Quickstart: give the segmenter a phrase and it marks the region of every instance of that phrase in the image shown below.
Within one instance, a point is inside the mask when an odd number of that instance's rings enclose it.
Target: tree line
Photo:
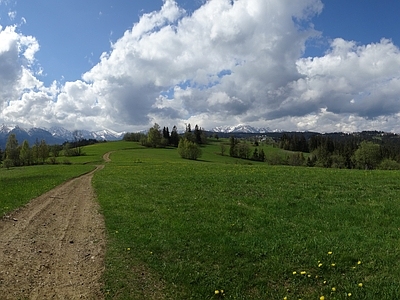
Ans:
[[[157,148],[174,147],[178,148],[178,152],[182,158],[195,160],[201,157],[202,153],[200,146],[207,143],[207,138],[203,129],[196,124],[193,131],[190,123],[186,125],[185,133],[182,135],[179,134],[176,126],[173,126],[171,132],[169,131],[169,127],[165,127],[161,128],[159,124],[155,123],[148,131],[147,134],[143,133],[126,133],[123,138],[123,140],[128,141],[140,142],[141,145],[146,147]]]
[[[64,156],[77,156],[84,155],[82,148],[83,146],[93,144],[98,142],[97,140],[89,139],[76,139],[70,142],[66,142],[61,145],[48,145],[44,139],[40,140],[36,139],[35,143],[31,146],[27,140],[24,140],[20,145],[15,134],[9,134],[4,151],[0,150],[0,161],[7,169],[11,167],[26,166],[42,164],[46,163],[48,161],[53,164],[57,164],[57,157],[59,157],[61,152],[62,152]],[[67,161],[63,162],[67,164]]]
[[[285,155],[281,155],[275,152],[267,156],[262,149],[258,150],[258,139],[256,138],[252,141],[230,137],[229,142],[229,156],[257,161],[264,161],[276,165],[286,165],[333,168],[362,169],[400,169],[400,136],[395,134],[372,131],[353,134],[336,133],[327,135],[317,134],[311,135],[307,138],[303,133],[295,133],[291,134],[285,133],[277,140],[272,142],[273,146],[292,152]],[[221,148],[222,155],[226,151]]]

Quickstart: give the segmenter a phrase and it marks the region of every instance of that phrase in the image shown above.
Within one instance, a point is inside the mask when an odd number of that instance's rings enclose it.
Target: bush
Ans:
[[[192,142],[185,138],[179,141],[178,148],[178,152],[182,158],[194,160],[197,160],[197,158],[201,157],[202,152],[200,148],[196,143]]]
[[[385,159],[379,164],[378,169],[383,170],[400,170],[400,165],[397,161],[389,159]]]
[[[3,162],[3,167],[7,168],[8,169],[14,166],[13,162],[12,160],[7,158],[7,160],[6,158]]]

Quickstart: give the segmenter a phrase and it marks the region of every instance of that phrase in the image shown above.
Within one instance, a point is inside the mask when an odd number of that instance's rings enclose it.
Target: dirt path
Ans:
[[[102,299],[100,278],[104,269],[104,256],[105,244],[104,221],[96,201],[91,181],[94,172],[105,166],[98,166],[96,170],[67,182],[33,200],[27,205],[0,221],[0,299]],[[109,161],[109,153],[104,156],[105,161]]]

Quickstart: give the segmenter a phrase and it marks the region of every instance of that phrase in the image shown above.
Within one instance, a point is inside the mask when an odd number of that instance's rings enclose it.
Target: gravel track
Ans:
[[[105,232],[104,220],[100,212],[91,183],[94,172],[102,169],[105,165],[101,165],[91,172],[73,179],[34,199],[26,205],[0,220],[0,299],[103,299],[101,277],[104,270]],[[109,161],[109,152],[103,157],[105,161]]]

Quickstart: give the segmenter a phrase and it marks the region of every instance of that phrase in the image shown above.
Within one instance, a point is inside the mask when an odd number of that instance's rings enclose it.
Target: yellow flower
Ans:
[[[301,271],[301,275],[305,275],[306,273],[306,271]]]
[[[319,262],[318,267],[320,267],[324,264],[320,263]]]
[[[298,273],[295,271],[293,271],[293,275],[296,275]]]
[[[322,296],[321,295],[320,300],[325,300],[325,298],[326,297]]]
[[[127,251],[130,251],[131,249],[132,248],[127,248]]]
[[[334,287],[332,287],[332,291],[335,292],[336,290],[336,288]]]
[[[221,294],[225,293],[224,292],[224,290],[220,290]]]
[[[334,267],[337,265],[334,263],[332,263],[331,266]]]
[[[285,300],[287,300],[287,297],[282,298]]]
[[[221,292],[219,290],[215,290],[214,294],[215,293],[217,295]]]
[[[326,284],[328,282],[325,280],[324,279],[323,284]]]
[[[357,264],[359,265],[363,262],[360,261],[359,260]]]
[[[363,283],[359,283],[358,286],[361,287],[363,286]]]
[[[334,252],[330,251],[329,250],[328,255],[332,255],[332,253]]]
[[[352,293],[348,293],[347,296],[350,297],[352,296]]]

